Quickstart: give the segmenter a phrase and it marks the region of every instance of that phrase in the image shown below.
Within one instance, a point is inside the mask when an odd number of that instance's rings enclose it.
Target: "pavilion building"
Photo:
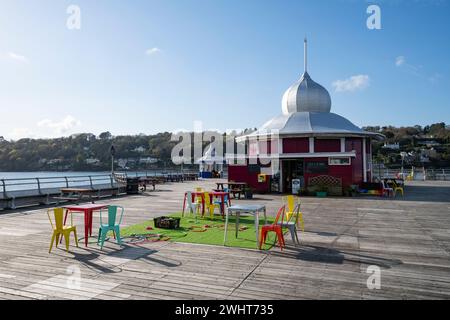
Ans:
[[[312,192],[326,186],[329,192],[339,194],[347,187],[371,181],[372,177],[372,140],[384,140],[384,135],[364,131],[342,116],[331,112],[331,98],[329,92],[322,86],[312,80],[307,70],[307,42],[305,38],[305,71],[299,80],[286,90],[282,99],[282,114],[269,120],[255,132],[237,138],[237,142],[245,144],[245,163],[235,164],[229,163],[228,170],[228,178],[232,181],[246,182],[254,189],[259,192],[276,192],[289,193],[293,191],[292,184],[300,185],[302,190],[308,190]],[[262,174],[263,168],[267,166],[267,161],[262,161],[262,153],[268,154],[266,157],[278,160],[273,174]]]

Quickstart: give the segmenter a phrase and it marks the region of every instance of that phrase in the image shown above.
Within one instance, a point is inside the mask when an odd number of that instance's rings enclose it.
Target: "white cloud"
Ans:
[[[27,128],[15,128],[8,134],[8,138],[16,141],[17,140],[24,138],[34,138],[35,136],[31,130]]]
[[[162,51],[162,50],[156,47],[148,49],[147,49],[145,53],[147,54],[145,55],[153,55],[159,53],[163,52]]]
[[[9,58],[22,63],[29,63],[29,59],[24,56],[13,52],[9,52],[8,55]]]
[[[420,76],[420,71],[422,68],[422,66],[418,66],[408,63],[405,57],[406,56],[398,56],[395,61],[396,68],[397,67],[402,68],[402,70],[408,73],[418,76]]]
[[[347,79],[334,81],[332,85],[334,88],[336,93],[337,92],[353,92],[359,90],[361,90],[367,88],[370,84],[370,79],[368,75],[355,75]]]
[[[52,129],[56,134],[63,134],[76,127],[81,125],[81,122],[72,116],[70,114],[60,121],[53,121],[49,119],[45,119],[38,122],[38,127],[44,127]]]
[[[398,68],[399,67],[405,64],[406,60],[404,56],[398,56],[396,59],[395,64]]]

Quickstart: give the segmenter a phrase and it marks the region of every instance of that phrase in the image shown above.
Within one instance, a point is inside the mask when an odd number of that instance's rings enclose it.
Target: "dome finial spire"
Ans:
[[[304,42],[304,72],[307,73],[307,39],[305,35]]]
[[[286,115],[298,112],[314,112],[329,113],[331,109],[331,98],[327,90],[322,86],[312,80],[307,71],[307,39],[305,35],[304,42],[304,72],[300,79],[289,88],[284,94],[282,100],[282,112]]]

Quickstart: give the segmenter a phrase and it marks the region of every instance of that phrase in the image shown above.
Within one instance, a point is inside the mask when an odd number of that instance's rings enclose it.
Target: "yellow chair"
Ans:
[[[391,181],[393,182],[394,196],[395,198],[397,191],[400,191],[402,195],[403,198],[404,194],[404,188],[396,183],[395,181]]]
[[[286,220],[290,220],[291,216],[295,214],[296,214],[298,215],[297,220],[298,225],[299,223],[299,228],[301,225],[301,229],[304,233],[304,221],[302,212],[299,210],[297,211],[295,210],[297,205],[298,205],[300,209],[300,200],[299,198],[292,195],[287,195],[289,196],[285,196],[282,198],[283,204],[287,205],[286,214]]]
[[[72,214],[70,215],[71,219],[71,226],[64,226],[63,220],[64,214],[64,208],[55,208],[52,210],[48,210],[47,213],[50,222],[53,230],[53,233],[50,246],[49,253],[51,253],[52,247],[56,239],[56,248],[59,242],[60,236],[64,236],[67,253],[69,251],[69,247],[70,233],[73,232],[74,234],[76,246],[78,247],[78,242],[76,228],[73,224],[73,219]],[[50,211],[53,211],[54,213],[55,224],[54,224],[50,215]]]
[[[195,202],[199,204],[203,203],[202,202],[202,198],[198,196],[195,197]],[[202,193],[206,191],[201,187],[196,187],[195,190],[195,192],[199,192]]]
[[[215,207],[219,208],[220,211],[220,205],[219,203],[215,203],[213,202],[209,193],[210,192],[204,192],[205,202],[205,209],[207,209],[210,215],[210,218],[213,219]]]

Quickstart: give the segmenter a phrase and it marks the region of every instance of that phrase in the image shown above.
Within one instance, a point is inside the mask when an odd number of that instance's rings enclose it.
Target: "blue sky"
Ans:
[[[348,118],[358,125],[421,125],[450,120],[450,82],[449,1],[440,0],[393,1],[325,0],[320,1],[202,0],[121,1],[117,0],[39,0],[0,0],[0,135],[10,139],[25,137],[52,137],[81,132],[99,133],[108,130],[114,134],[154,133],[179,129],[192,130],[194,120],[202,120],[204,129],[238,129],[259,126],[272,117],[281,113],[281,97],[285,90],[300,77],[303,70],[303,39],[306,34],[309,41],[309,73],[314,80],[327,88],[332,96],[332,111]],[[369,30],[366,26],[367,8],[372,3],[381,7],[382,30]],[[81,8],[81,30],[70,30],[66,27],[67,7],[73,3]]]

